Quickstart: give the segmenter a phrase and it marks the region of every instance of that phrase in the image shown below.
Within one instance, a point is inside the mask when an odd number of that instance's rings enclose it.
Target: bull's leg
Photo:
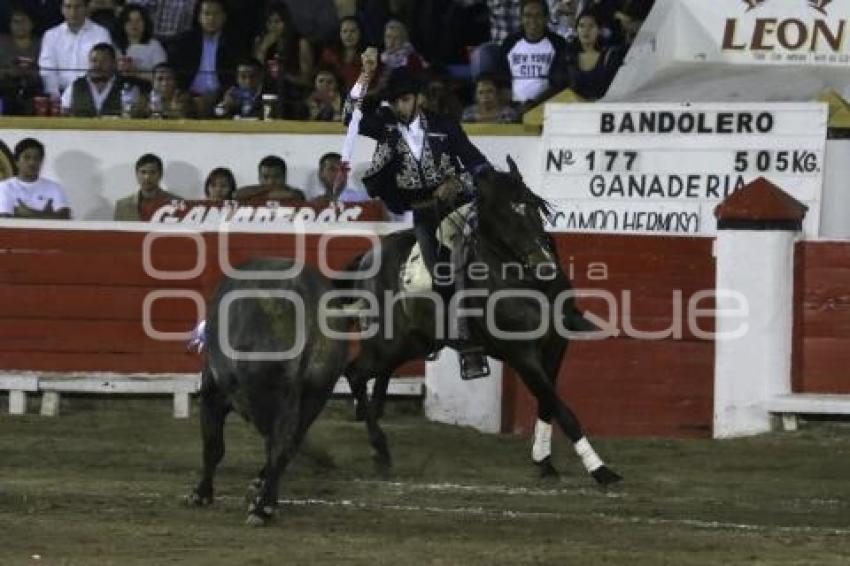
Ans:
[[[275,417],[266,439],[266,460],[263,480],[258,493],[249,508],[249,513],[246,523],[251,526],[261,526],[266,524],[272,517],[277,507],[279,478],[294,454],[296,446],[296,440],[300,416],[299,408],[300,396],[291,390],[284,393],[274,406]]]
[[[542,365],[528,356],[512,364],[518,371],[523,381],[535,397],[539,403],[551,403],[553,416],[569,439],[573,442],[574,448],[588,472],[600,485],[607,485],[615,483],[623,478],[606,466],[596,453],[585,436],[578,419],[569,407],[562,401],[558,397],[554,386],[546,375]]]
[[[189,504],[202,506],[211,504],[214,496],[213,481],[216,468],[224,455],[224,429],[225,419],[230,409],[230,405],[216,385],[210,370],[206,367],[202,374],[202,380],[200,392],[200,419],[203,448],[203,466],[201,480],[186,500]]]

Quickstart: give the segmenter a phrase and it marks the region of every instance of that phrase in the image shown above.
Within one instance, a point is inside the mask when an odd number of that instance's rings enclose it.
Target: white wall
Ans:
[[[203,133],[128,131],[25,130],[0,129],[0,137],[11,149],[23,137],[35,137],[46,145],[47,156],[43,174],[67,187],[74,218],[89,220],[111,219],[114,201],[136,190],[134,164],[139,155],[150,152],[159,155],[165,163],[164,187],[186,198],[203,198],[203,183],[208,172],[219,165],[232,168],[239,186],[257,183],[257,164],[261,158],[272,153],[282,157],[288,162],[288,183],[300,188],[307,188],[313,181],[320,156],[329,151],[340,151],[343,135],[311,134]],[[516,157],[524,171],[531,171],[522,163],[538,144],[537,137],[475,137],[474,142],[496,166],[506,168],[505,157],[509,152]],[[360,137],[356,146],[355,161],[356,183],[368,164],[374,147],[374,141]]]
[[[44,175],[62,183],[68,190],[75,218],[89,220],[111,219],[114,200],[135,190],[134,162],[142,153],[152,152],[160,155],[165,163],[165,186],[185,198],[202,198],[202,181],[213,167],[226,166],[233,170],[239,185],[257,183],[257,162],[267,154],[283,156],[289,166],[289,182],[300,188],[307,188],[314,178],[319,156],[328,151],[340,151],[342,134],[197,133],[181,132],[43,130],[4,129],[0,123],[0,137],[11,149],[22,137],[35,137],[45,142],[47,153]],[[850,239],[850,140],[829,140],[827,146],[822,211],[821,237]],[[507,169],[505,158],[508,153],[514,157],[528,185],[533,188],[540,186],[542,175],[542,138],[533,136],[474,136],[473,141],[498,168]],[[375,145],[369,139],[359,138],[355,155],[355,185],[366,166]]]

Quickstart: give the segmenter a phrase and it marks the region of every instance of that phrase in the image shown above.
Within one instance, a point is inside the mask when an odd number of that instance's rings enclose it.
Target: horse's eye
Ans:
[[[520,215],[525,215],[526,213],[526,207],[527,207],[526,203],[514,202],[512,202],[511,205],[514,212]]]

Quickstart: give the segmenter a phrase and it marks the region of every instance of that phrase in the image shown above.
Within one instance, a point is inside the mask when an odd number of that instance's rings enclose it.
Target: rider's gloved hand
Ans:
[[[441,184],[435,191],[434,195],[439,201],[448,203],[452,202],[456,199],[461,188],[460,183],[455,179],[449,179]]]

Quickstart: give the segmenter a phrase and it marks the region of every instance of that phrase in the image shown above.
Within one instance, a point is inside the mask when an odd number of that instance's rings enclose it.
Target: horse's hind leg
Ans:
[[[230,410],[230,406],[223,393],[219,390],[209,369],[205,368],[202,374],[202,380],[200,392],[200,413],[201,433],[203,445],[203,466],[201,480],[187,499],[188,503],[194,505],[208,505],[212,503],[214,494],[213,481],[216,468],[223,457],[225,451],[223,430],[226,416]]]
[[[591,446],[587,439],[577,418],[570,408],[558,397],[555,387],[538,363],[527,360],[521,360],[513,365],[518,371],[523,381],[535,397],[539,404],[545,402],[551,403],[553,416],[569,439],[573,442],[574,448],[586,469],[597,482],[602,485],[609,485],[621,480],[620,476],[607,467]]]
[[[391,458],[385,434],[379,424],[379,417],[375,410],[374,402],[369,400],[366,391],[366,382],[368,378],[366,373],[357,369],[355,365],[351,364],[346,373],[352,388],[352,392],[358,400],[358,409],[363,406],[363,419],[366,424],[369,441],[374,451],[373,457],[377,468],[383,471],[391,466]],[[376,390],[379,385],[376,383]]]

